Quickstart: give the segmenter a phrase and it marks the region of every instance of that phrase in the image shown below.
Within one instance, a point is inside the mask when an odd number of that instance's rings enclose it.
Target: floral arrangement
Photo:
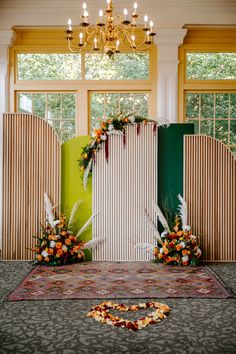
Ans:
[[[75,225],[74,219],[77,213],[80,202],[76,202],[72,209],[72,210],[68,223],[64,214],[62,214],[57,220],[53,212],[53,207],[46,193],[44,196],[46,215],[47,215],[46,226],[41,226],[42,231],[40,236],[35,236],[37,240],[35,248],[36,256],[36,263],[43,265],[62,265],[74,263],[84,260],[85,256],[84,250],[94,248],[102,239],[98,239],[86,242],[79,240],[81,234],[88,228],[91,223],[93,218],[97,214],[93,214],[80,230],[75,231],[74,225]]]
[[[135,305],[127,306],[123,304],[119,304],[115,303],[108,301],[110,302],[104,302],[98,305],[93,306],[90,311],[87,315],[87,317],[91,317],[100,322],[106,324],[118,327],[120,327],[135,331],[146,327],[146,326],[154,324],[166,318],[170,311],[170,307],[164,304],[156,302],[140,303],[139,305]],[[133,311],[137,311],[142,309],[146,309],[149,308],[153,308],[156,310],[144,317],[134,321],[126,320],[117,316],[112,315],[108,310],[116,310],[124,312]]]
[[[44,228],[42,225],[42,235],[37,238],[37,243],[35,249],[37,262],[44,265],[61,265],[66,264],[75,263],[84,259],[84,243],[78,240],[78,238],[71,233],[67,228],[65,215],[62,215],[59,220],[60,223],[55,227],[52,227],[48,222]]]
[[[86,189],[87,178],[91,174],[92,166],[96,159],[96,154],[101,148],[103,143],[105,143],[105,150],[106,158],[108,161],[109,151],[109,136],[113,134],[122,136],[124,146],[126,143],[126,136],[125,129],[128,124],[137,124],[137,135],[139,135],[141,124],[153,123],[153,129],[154,133],[156,132],[157,122],[149,119],[137,116],[129,115],[124,117],[120,116],[111,118],[98,122],[93,130],[92,136],[88,144],[83,147],[79,162],[80,169],[83,173],[84,187]],[[166,124],[165,122],[160,124]]]
[[[149,252],[153,252],[154,260],[161,263],[172,265],[185,266],[189,265],[194,266],[198,265],[201,252],[198,236],[192,235],[191,227],[187,223],[187,203],[179,194],[178,196],[180,202],[179,209],[179,214],[175,215],[175,222],[173,227],[170,227],[165,217],[161,211],[158,205],[154,203],[153,209],[164,229],[160,236],[160,234],[157,228],[147,213],[145,212],[146,220],[155,233],[155,245],[149,244],[148,243],[135,245],[136,246]]]

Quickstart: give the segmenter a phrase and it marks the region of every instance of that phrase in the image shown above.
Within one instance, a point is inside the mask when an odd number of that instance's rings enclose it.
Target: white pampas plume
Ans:
[[[155,249],[155,246],[149,243],[139,243],[135,245],[135,247],[146,252],[151,253],[149,252],[153,253]]]
[[[86,191],[87,182],[88,176],[92,166],[93,160],[92,158],[91,158],[84,173],[83,179],[84,189]]]
[[[90,225],[93,219],[98,213],[99,212],[97,212],[93,214],[87,221],[79,231],[76,236],[78,238]]]
[[[72,210],[70,214],[70,217],[68,223],[68,230],[71,227],[74,221],[74,219],[78,210],[78,209],[81,204],[81,200],[78,200],[73,206]]]
[[[180,204],[178,208],[182,222],[182,227],[186,226],[187,224],[187,203],[180,194],[178,194],[178,198],[180,202]]]
[[[161,244],[163,243],[158,230],[156,226],[155,226],[153,222],[147,213],[146,208],[145,211],[145,218],[147,222],[154,232],[155,233],[155,237],[158,239]]]
[[[99,238],[91,240],[85,243],[83,247],[81,248],[84,249],[91,249],[89,250],[93,249],[91,250],[95,249],[95,248],[97,245],[105,240],[104,236],[103,238]]]
[[[44,194],[44,204],[46,215],[47,220],[50,225],[54,228],[56,225],[60,223],[60,221],[58,220],[54,220],[53,207],[51,202],[46,192]]]
[[[163,226],[167,231],[170,231],[168,224],[168,223],[162,212],[159,207],[156,203],[153,203],[153,208],[155,212],[159,219],[159,220]]]

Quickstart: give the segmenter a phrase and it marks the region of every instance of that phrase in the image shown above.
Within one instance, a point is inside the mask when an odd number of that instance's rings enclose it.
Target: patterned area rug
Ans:
[[[97,262],[93,261],[64,266],[51,267],[43,266],[36,266],[7,298],[8,301],[27,300],[62,299],[94,299],[135,298],[223,298],[232,297],[230,290],[226,289],[220,279],[206,266],[192,267],[185,267],[163,266],[164,265],[148,262]]]

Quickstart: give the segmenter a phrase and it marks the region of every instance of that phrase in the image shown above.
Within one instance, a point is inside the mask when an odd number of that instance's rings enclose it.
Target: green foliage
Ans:
[[[216,80],[227,79],[236,80],[236,53],[231,53],[187,53],[187,71],[186,73],[187,79],[210,80]]]
[[[123,115],[126,116],[133,112],[134,114],[146,117],[148,116],[148,93],[95,93],[97,92],[93,93],[92,92],[90,105],[91,109],[91,117],[90,115],[91,129],[101,120],[106,117]]]
[[[21,53],[17,55],[18,59],[18,79],[21,80],[77,80],[81,79],[81,54],[51,54],[27,53],[25,54]]]
[[[97,53],[99,54],[86,54],[85,59],[85,78],[89,80],[147,80],[149,76],[149,57],[148,53],[128,54],[116,54],[113,58]]]

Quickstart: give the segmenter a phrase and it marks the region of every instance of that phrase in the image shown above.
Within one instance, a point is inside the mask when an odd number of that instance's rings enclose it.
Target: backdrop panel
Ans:
[[[86,145],[89,140],[89,136],[80,136],[70,140],[62,145],[62,159],[61,192],[61,207],[62,211],[69,215],[75,202],[80,199],[81,203],[78,213],[78,226],[82,226],[91,215],[92,211],[92,187],[91,178],[88,179],[87,190],[85,191],[83,186],[82,177],[82,173],[79,167],[78,160],[82,151],[82,147]],[[92,229],[91,227],[81,235],[83,240],[88,240],[92,238]]]
[[[96,155],[96,162],[93,173],[93,211],[99,212],[93,223],[93,238],[105,237],[105,242],[98,246],[93,255],[94,260],[122,261],[137,260],[146,260],[150,259],[150,255],[146,254],[134,247],[135,244],[141,242],[148,242],[153,243],[153,234],[146,222],[144,213],[145,209],[152,218],[154,217],[152,205],[155,200],[156,203],[157,189],[157,177],[156,173],[157,155],[157,135],[153,130],[153,124],[140,125],[140,132],[137,136],[137,125],[128,126],[126,130],[126,145],[124,146],[122,137],[113,135],[109,137],[109,157],[107,162],[105,156],[105,146]]]
[[[177,195],[179,194],[183,195],[183,184],[184,162],[183,158],[184,140],[184,134],[194,134],[194,124],[171,124],[168,128],[164,127],[159,127],[158,130],[158,203],[161,208],[167,207],[174,215],[177,211],[178,202]]]
[[[185,186],[184,190],[189,209],[189,223],[193,228],[195,234],[200,233],[201,237],[201,247],[203,251],[203,259],[211,261],[236,261],[236,161],[233,155],[225,145],[218,141],[210,137],[204,136],[185,136]]]
[[[3,231],[2,258],[5,260],[29,260],[34,258],[32,250],[35,244],[35,240],[32,236],[40,233],[40,223],[43,223],[45,219],[44,206],[44,192],[47,192],[53,203],[59,206],[60,200],[60,145],[56,135],[51,127],[42,119],[29,114],[4,114],[3,119],[3,222],[2,227]]]

